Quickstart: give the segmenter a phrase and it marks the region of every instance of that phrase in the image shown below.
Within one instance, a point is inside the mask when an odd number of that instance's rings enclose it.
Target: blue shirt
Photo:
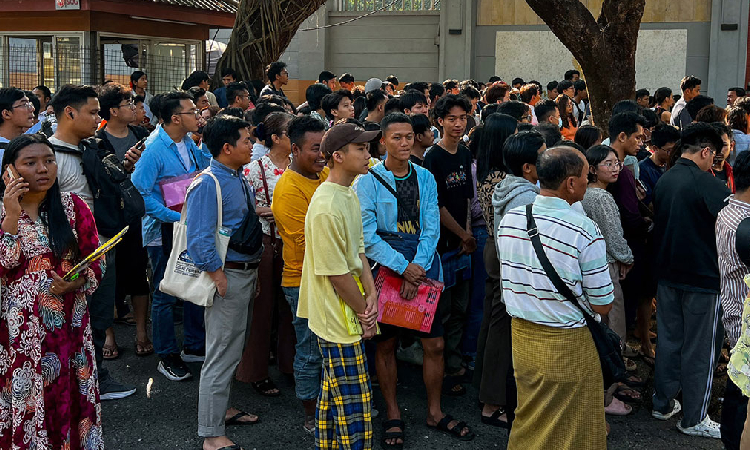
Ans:
[[[220,108],[224,108],[228,107],[228,101],[226,97],[226,87],[220,87],[213,92],[216,98],[218,104]]]
[[[639,162],[640,173],[639,176],[639,180],[642,181],[646,188],[646,196],[643,201],[647,205],[651,203],[653,199],[653,191],[656,184],[665,171],[665,167],[660,167],[655,164],[651,158],[647,158]]]
[[[190,167],[186,166],[179,154],[176,143],[169,136],[163,128],[159,128],[146,140],[146,147],[133,172],[131,180],[144,199],[146,214],[143,220],[143,243],[147,246],[156,240],[161,238],[161,222],[172,223],[179,221],[181,214],[166,207],[159,184],[161,180],[203,170],[209,165],[210,157],[202,152],[190,137],[184,136],[183,141],[187,147],[190,158]]]
[[[739,130],[733,128],[733,132],[735,143],[735,150],[733,155],[730,155],[730,164],[733,165],[736,158],[740,153],[746,151],[750,149],[750,135],[746,134]]]
[[[221,268],[223,264],[217,252],[215,239],[218,215],[216,192],[216,183],[209,175],[201,175],[191,187],[186,200],[187,250],[190,257],[199,269],[208,272],[212,272]],[[213,158],[210,163],[210,169],[218,181],[221,189],[222,203],[222,226],[230,237],[239,227],[249,211],[249,195],[250,189],[240,170],[233,170]],[[254,262],[259,260],[262,252],[262,247],[257,255],[246,255],[237,252],[231,249],[227,250],[226,261],[235,262]]]

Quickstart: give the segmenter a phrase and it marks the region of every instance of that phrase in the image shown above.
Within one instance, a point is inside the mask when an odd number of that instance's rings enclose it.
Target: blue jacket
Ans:
[[[414,260],[408,262],[402,254],[396,251],[377,234],[377,230],[393,232],[397,232],[397,200],[373,175],[369,173],[358,178],[354,187],[360,200],[366,256],[402,275],[410,262],[417,264],[426,270],[433,265],[440,233],[440,215],[437,197],[437,186],[432,172],[411,163],[412,170],[416,170],[419,187],[420,213],[420,239]],[[370,168],[389,183],[395,191],[396,187],[394,175],[381,163]]]
[[[185,166],[178,152],[176,143],[172,140],[163,128],[159,128],[149,138],[146,142],[146,147],[131,177],[131,181],[141,194],[144,199],[146,214],[143,220],[143,242],[145,246],[161,237],[161,222],[172,223],[179,221],[180,213],[169,209],[165,205],[159,184],[161,180],[203,170],[209,165],[210,156],[203,153],[195,144],[191,138],[184,136],[183,141],[187,147],[191,161],[190,167]]]

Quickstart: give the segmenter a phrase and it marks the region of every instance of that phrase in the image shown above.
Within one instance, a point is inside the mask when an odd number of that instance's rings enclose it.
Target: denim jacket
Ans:
[[[146,147],[131,176],[131,181],[143,197],[145,205],[146,215],[143,220],[143,244],[146,246],[155,240],[161,238],[161,222],[174,223],[180,219],[180,213],[167,208],[164,202],[159,184],[161,180],[205,169],[209,164],[210,156],[205,154],[198,148],[190,137],[186,136],[182,140],[187,146],[191,161],[190,167],[186,167],[179,154],[176,143],[172,140],[164,129],[160,127],[146,140]]]
[[[402,275],[410,262],[417,264],[426,270],[430,268],[437,255],[436,250],[440,232],[440,215],[437,197],[437,186],[432,172],[411,163],[412,170],[416,170],[419,187],[420,211],[420,237],[416,256],[413,261],[407,261],[402,254],[396,251],[377,234],[378,230],[382,231],[397,232],[397,222],[398,216],[397,199],[370,173],[357,178],[354,188],[360,200],[366,256]],[[396,190],[394,174],[386,169],[384,164],[377,164],[370,169],[378,174]]]

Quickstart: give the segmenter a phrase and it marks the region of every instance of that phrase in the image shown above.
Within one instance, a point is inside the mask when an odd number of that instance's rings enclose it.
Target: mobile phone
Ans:
[[[136,149],[141,150],[143,150],[145,147],[145,143],[147,139],[147,137],[145,137],[139,141],[136,145]]]
[[[639,179],[637,180],[636,180],[641,188],[645,191],[647,191],[648,190],[646,186],[643,182],[643,181]]]
[[[11,169],[12,165],[8,165],[7,169],[7,173],[9,178],[9,181],[13,181],[16,178],[12,170]]]

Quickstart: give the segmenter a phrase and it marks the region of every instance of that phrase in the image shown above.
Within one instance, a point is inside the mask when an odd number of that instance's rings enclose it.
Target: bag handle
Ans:
[[[373,175],[376,179],[381,184],[393,195],[397,202],[397,210],[402,210],[402,205],[398,195],[395,189],[389,184],[387,182],[383,177],[378,174],[371,168],[367,171]],[[410,171],[408,176],[411,175],[411,170],[413,170],[413,167],[411,167],[411,162],[409,162],[410,167]]]
[[[223,221],[223,211],[222,204],[223,204],[221,187],[218,180],[208,167],[204,171],[197,175],[195,179],[188,188],[186,194],[186,199],[188,194],[196,184],[197,178],[204,174],[210,176],[215,182],[217,201],[217,230],[221,228]],[[187,205],[187,201],[186,201],[181,211],[180,223],[186,223]]]
[[[270,208],[271,202],[271,192],[268,186],[265,171],[262,164],[261,159],[257,160],[260,170],[261,179],[266,193],[266,197]],[[275,236],[275,228],[274,223],[269,221],[270,231],[270,235],[274,244],[276,239]]]
[[[551,263],[544,251],[535,221],[532,214],[532,208],[533,204],[526,205],[527,231],[532,245],[545,273],[559,293],[581,310],[585,318],[589,318],[591,316],[581,305],[576,297],[565,282],[561,278]]]

